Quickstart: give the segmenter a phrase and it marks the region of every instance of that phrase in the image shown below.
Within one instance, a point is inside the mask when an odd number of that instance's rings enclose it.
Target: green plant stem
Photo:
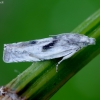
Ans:
[[[94,37],[96,40],[96,45],[89,46],[81,50],[75,54],[75,55],[68,59],[64,61],[59,65],[59,69],[57,73],[56,71],[56,66],[57,62],[61,59],[57,59],[46,61],[36,62],[34,63],[27,69],[6,85],[6,87],[10,88],[10,89],[14,90],[21,96],[26,97],[26,99],[31,100],[47,100],[63,85],[76,73],[88,63],[96,56],[100,53],[100,9],[91,16],[87,19],[71,32],[84,34],[90,37]]]

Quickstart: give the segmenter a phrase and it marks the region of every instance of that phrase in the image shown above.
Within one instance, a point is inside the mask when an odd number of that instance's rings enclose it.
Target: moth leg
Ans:
[[[70,58],[70,57],[76,53],[76,51],[72,52],[71,52],[63,57],[58,63],[56,66],[56,72],[58,72],[58,66],[60,63],[66,59]]]

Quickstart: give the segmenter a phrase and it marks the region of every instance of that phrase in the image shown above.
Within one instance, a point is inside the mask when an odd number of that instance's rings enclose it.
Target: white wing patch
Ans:
[[[47,60],[56,58],[63,57],[61,61],[59,61],[56,67],[56,72],[58,69],[58,64],[59,64],[64,60],[69,58],[73,55],[78,51],[84,47],[88,46],[89,45],[93,45],[95,44],[95,40],[94,38],[90,38],[87,36],[79,34],[69,33],[65,33],[63,34],[55,35],[55,36],[47,38],[42,39],[34,40],[23,42],[9,44],[5,44],[4,47],[3,58],[4,62],[8,63],[17,62],[31,62],[36,61]]]

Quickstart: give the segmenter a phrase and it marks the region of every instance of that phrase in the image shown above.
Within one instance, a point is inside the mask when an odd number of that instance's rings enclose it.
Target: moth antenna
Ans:
[[[71,33],[60,33],[62,34],[52,35],[48,35],[52,37],[53,36],[63,35],[66,34],[64,35],[69,34]]]

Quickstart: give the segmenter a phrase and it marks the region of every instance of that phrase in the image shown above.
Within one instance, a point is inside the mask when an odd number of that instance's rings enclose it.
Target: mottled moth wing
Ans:
[[[71,33],[72,34],[66,33],[62,34],[56,35],[55,36],[47,38],[34,40],[23,42],[14,43],[10,44],[5,44],[4,47],[4,51],[3,58],[4,62],[8,63],[15,62],[26,62],[24,61],[31,62],[36,61],[47,60],[56,58],[63,57],[61,61],[58,62],[58,64],[62,62],[63,60],[67,59],[77,52],[79,50],[84,47],[86,47],[86,46],[95,44],[95,40],[94,38],[90,38],[87,36],[79,34],[75,34]]]
[[[21,42],[9,44],[5,44],[4,47],[3,58],[4,62],[8,63],[15,62],[26,62],[24,61],[30,62],[37,61],[41,61],[40,55],[38,58],[39,53],[40,54],[43,47],[44,46],[52,42],[53,40],[54,39],[50,37],[50,38],[41,39],[37,40],[33,40],[24,42]]]

